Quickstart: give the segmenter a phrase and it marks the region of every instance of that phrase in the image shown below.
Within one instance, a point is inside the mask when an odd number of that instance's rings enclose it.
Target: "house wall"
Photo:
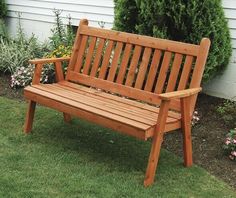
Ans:
[[[7,23],[12,33],[16,33],[17,28],[18,24],[18,13],[20,13],[21,19],[21,23],[24,29],[27,34],[31,34],[32,32],[41,40],[47,39],[50,34],[50,30],[55,22],[55,15],[52,10],[56,9],[63,10],[61,17],[64,24],[68,24],[68,17],[70,14],[72,25],[78,25],[79,21],[83,18],[87,18],[90,24],[94,26],[99,26],[99,23],[104,22],[104,28],[111,28],[113,23],[114,13],[114,6],[112,0],[101,0],[97,1],[93,0],[33,0],[6,0],[8,7],[8,14]]]
[[[222,2],[225,12],[226,18],[228,19],[230,30],[232,40],[233,52],[230,62],[230,63],[227,68],[224,72],[223,75],[221,75],[217,77],[210,82],[208,84],[204,85],[204,90],[207,94],[219,97],[236,100],[236,0],[223,0]]]
[[[105,23],[104,28],[111,28],[114,20],[114,5],[113,0],[101,0],[97,1],[93,0],[16,0],[6,0],[9,9],[8,16],[8,25],[11,33],[16,33],[18,21],[16,12],[21,12],[21,23],[26,33],[29,34],[33,33],[41,40],[47,39],[51,34],[50,30],[55,22],[55,17],[53,11],[55,9],[63,10],[61,17],[65,25],[68,23],[68,15],[71,15],[73,25],[78,25],[80,19],[85,18],[89,19],[90,24],[94,26],[99,26],[99,22],[103,21]],[[217,77],[207,84],[203,86],[206,93],[217,97],[230,98],[236,100],[236,29],[236,0],[221,0],[225,11],[226,18],[228,19],[231,34],[233,49],[233,53],[229,65],[223,74]]]

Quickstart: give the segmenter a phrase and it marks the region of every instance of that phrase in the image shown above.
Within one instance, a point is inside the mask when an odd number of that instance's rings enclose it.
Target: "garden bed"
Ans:
[[[204,94],[200,94],[198,98],[197,109],[199,113],[200,119],[199,123],[194,126],[192,134],[193,140],[193,151],[194,163],[204,168],[209,172],[217,177],[222,179],[230,185],[236,189],[236,166],[235,162],[231,161],[224,153],[222,147],[225,137],[225,136],[229,129],[224,123],[219,115],[216,111],[216,107],[220,106],[224,100],[219,98],[208,96]],[[13,98],[19,100],[23,100],[23,93],[22,89],[11,89],[9,85],[9,76],[0,75],[0,95],[9,98]],[[182,139],[180,133],[173,133],[166,135],[164,143],[164,147],[168,150],[182,157]]]

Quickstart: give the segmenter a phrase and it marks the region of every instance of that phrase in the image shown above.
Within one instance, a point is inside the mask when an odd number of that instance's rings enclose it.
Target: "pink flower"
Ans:
[[[236,157],[236,151],[232,151],[231,154],[232,156]]]
[[[235,140],[234,138],[233,143],[236,144],[236,139]]]
[[[230,140],[226,139],[225,144],[228,145],[231,143]]]

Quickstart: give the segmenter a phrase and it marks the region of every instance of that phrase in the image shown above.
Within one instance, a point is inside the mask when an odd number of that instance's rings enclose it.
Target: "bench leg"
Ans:
[[[161,147],[161,145],[163,141],[164,132],[166,120],[168,113],[169,101],[163,101],[159,113],[160,116],[158,116],[158,124],[156,128],[155,133],[153,137],[151,151],[149,157],[149,159],[145,177],[144,184],[145,187],[152,185],[154,181],[155,175],[156,170],[159,158]]]
[[[192,166],[193,162],[192,155],[192,147],[191,130],[191,122],[190,109],[190,105],[191,99],[189,96],[188,98],[182,99],[181,102],[182,125],[183,139],[184,160],[184,165],[187,167]]]
[[[30,100],[29,103],[27,112],[26,117],[24,128],[24,132],[26,133],[30,133],[32,129],[32,127],[34,116],[36,104],[36,102]]]
[[[63,113],[64,121],[68,123],[71,122],[71,116],[69,114],[65,113]]]

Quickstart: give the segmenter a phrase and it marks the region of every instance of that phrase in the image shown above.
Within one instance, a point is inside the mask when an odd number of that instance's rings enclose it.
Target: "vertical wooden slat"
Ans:
[[[86,76],[89,72],[90,66],[93,56],[94,49],[96,44],[96,37],[92,37],[90,41],[89,42],[89,46],[88,53],[87,53],[85,62],[83,70],[83,74],[86,74]]]
[[[146,74],[147,68],[150,58],[152,51],[152,49],[150,48],[145,48],[144,53],[143,55],[141,64],[139,70],[137,78],[135,84],[135,88],[141,89],[143,85],[144,79]]]
[[[100,61],[102,54],[103,49],[105,42],[105,40],[103,39],[99,39],[99,43],[96,51],[96,56],[95,56],[93,65],[90,75],[91,76],[95,77],[96,74],[99,66]]]
[[[37,84],[41,83],[40,82],[41,75],[43,66],[43,64],[39,63],[41,64],[36,64],[35,67],[34,73],[32,81],[32,85]]]
[[[112,81],[114,81],[114,79],[117,69],[118,63],[121,53],[123,45],[123,43],[121,42],[117,42],[116,49],[115,48],[114,56],[112,60],[111,68],[110,68],[107,80]]]
[[[183,57],[183,55],[181,54],[176,53],[175,56],[171,71],[167,86],[166,92],[170,92],[175,90],[176,84],[176,83],[178,76],[182,61]]]
[[[103,60],[100,72],[99,73],[99,78],[104,79],[106,75],[109,62],[111,55],[111,54],[113,47],[114,41],[109,40],[108,43],[107,47],[105,51]]]
[[[64,76],[62,68],[62,63],[60,62],[56,62],[54,63],[55,65],[55,73],[56,81],[59,82],[64,80]]]
[[[164,57],[162,63],[160,72],[158,78],[157,83],[155,89],[155,93],[162,93],[164,87],[167,74],[167,73],[170,63],[172,55],[172,53],[167,51],[166,51],[164,55]]]
[[[142,47],[137,45],[136,47],[135,45],[134,53],[132,57],[131,63],[129,69],[126,80],[125,85],[128,86],[132,86],[134,79],[136,70],[139,60],[142,48]]]
[[[74,70],[76,72],[80,72],[80,70],[82,66],[83,61],[83,57],[84,55],[87,42],[88,37],[87,35],[83,35],[82,38],[81,44],[80,48],[78,52],[78,56],[76,62]]]
[[[77,58],[78,52],[79,50],[82,37],[82,35],[80,33],[84,26],[88,26],[88,20],[86,19],[82,19],[80,22],[76,35],[75,41],[72,49],[72,53],[70,61],[68,67],[67,71],[75,70],[74,69],[74,68]],[[66,75],[66,79],[68,79],[67,77]]]
[[[130,44],[126,44],[126,46],[124,52],[124,53],[121,64],[118,75],[116,82],[119,84],[123,84],[124,77],[126,72],[128,62],[129,62],[130,55],[132,47],[132,45]]]
[[[185,62],[183,68],[180,79],[178,87],[178,90],[182,90],[186,88],[187,83],[189,79],[190,74],[192,67],[193,60],[193,56],[186,56]]]
[[[155,79],[158,68],[160,61],[161,55],[161,51],[156,49],[153,56],[151,65],[149,71],[146,84],[145,83],[145,87],[144,90],[147,91],[152,91],[152,89]]]

